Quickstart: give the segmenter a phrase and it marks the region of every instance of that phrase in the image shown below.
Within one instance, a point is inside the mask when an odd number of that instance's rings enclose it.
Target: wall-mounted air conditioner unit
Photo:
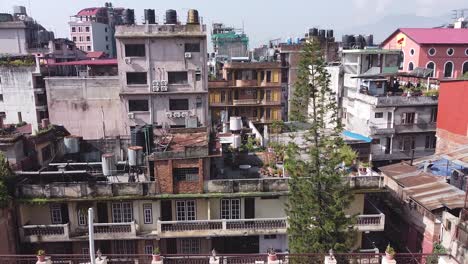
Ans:
[[[188,59],[192,58],[192,53],[188,52],[185,52],[185,58]]]
[[[169,118],[172,118],[172,112],[166,112],[166,116]]]
[[[189,116],[188,112],[181,112],[181,116],[184,117],[188,117]]]
[[[179,112],[174,112],[173,115],[175,118],[180,118],[181,117],[181,113]]]
[[[160,90],[160,82],[156,80],[152,81],[152,91],[155,92],[159,92]]]
[[[163,92],[167,92],[168,91],[168,87],[164,85],[161,85],[160,87],[160,91]]]
[[[160,83],[162,86],[167,86],[168,84],[167,80],[161,80]]]
[[[132,59],[130,58],[125,58],[124,60],[126,64],[131,64],[132,63]]]
[[[128,112],[128,119],[134,119],[135,118],[134,113],[130,112],[129,114]]]

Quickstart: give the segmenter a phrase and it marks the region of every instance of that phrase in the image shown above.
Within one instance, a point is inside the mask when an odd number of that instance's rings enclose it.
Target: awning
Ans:
[[[372,138],[367,137],[360,134],[351,132],[352,131],[345,130],[342,132],[343,136],[351,138],[369,143],[372,142]]]

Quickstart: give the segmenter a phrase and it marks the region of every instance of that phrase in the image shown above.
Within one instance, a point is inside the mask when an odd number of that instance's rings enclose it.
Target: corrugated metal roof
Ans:
[[[455,44],[468,45],[468,29],[464,28],[459,29],[449,28],[399,28],[384,41],[381,43],[385,43],[396,34],[400,32],[406,34],[410,38],[419,44]]]

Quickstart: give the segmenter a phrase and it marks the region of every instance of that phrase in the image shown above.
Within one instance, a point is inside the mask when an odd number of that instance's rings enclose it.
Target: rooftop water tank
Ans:
[[[230,117],[230,130],[233,131],[240,131],[242,128],[242,121],[241,117]]]
[[[316,28],[313,28],[309,29],[309,37],[318,36],[318,29]]]
[[[26,11],[26,7],[22,6],[13,6],[13,13],[16,14],[21,14],[25,15],[27,14]]]
[[[139,146],[131,146],[129,147],[128,148],[128,157],[129,165],[132,166],[139,166],[143,165],[143,148]]]
[[[107,153],[102,155],[102,172],[104,176],[111,176],[116,174],[116,166],[115,155],[112,153]]]
[[[3,22],[8,22],[13,21],[13,16],[11,14],[5,13],[0,13],[0,23]]]
[[[199,20],[199,16],[198,11],[194,9],[191,9],[188,11],[187,24],[200,24]]]
[[[75,154],[80,152],[80,137],[72,135],[68,136],[67,135],[64,139],[65,150],[67,154]]]
[[[177,14],[176,10],[170,9],[168,10],[166,10],[166,19],[165,24],[177,24]]]
[[[320,32],[318,34],[320,38],[325,38],[326,36],[326,31],[322,29],[318,31]]]
[[[371,46],[375,45],[373,43],[373,35],[371,34],[369,35],[367,35],[365,36],[365,40],[366,46]]]
[[[333,38],[334,36],[334,31],[332,30],[327,30],[326,33],[326,37],[329,38]]]
[[[153,24],[157,23],[155,21],[155,10],[153,9],[144,9],[144,15],[145,23],[149,24]]]
[[[135,23],[135,18],[134,9],[125,9],[123,12],[123,23],[126,25],[134,25]]]

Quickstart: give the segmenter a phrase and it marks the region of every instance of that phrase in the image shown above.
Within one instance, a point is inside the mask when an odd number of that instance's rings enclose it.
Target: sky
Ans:
[[[466,0],[325,0],[289,0],[285,1],[273,0],[236,0],[232,1],[214,0],[158,0],[112,0],[114,7],[122,7],[135,9],[137,23],[141,23],[144,8],[155,9],[158,20],[163,21],[165,9],[177,9],[180,20],[185,21],[187,10],[192,8],[198,10],[205,24],[210,25],[214,22],[222,22],[230,26],[244,29],[251,39],[251,48],[272,39],[304,36],[307,28],[316,27],[327,29],[332,28],[340,32],[362,25],[371,24],[388,15],[394,15],[401,14],[430,17],[450,14],[451,10],[468,7]],[[85,7],[103,6],[106,1],[93,0],[0,0],[0,13],[11,13],[13,5],[24,5],[27,9],[28,14],[38,21],[46,28],[55,32],[56,37],[68,37],[68,22],[72,16]]]

